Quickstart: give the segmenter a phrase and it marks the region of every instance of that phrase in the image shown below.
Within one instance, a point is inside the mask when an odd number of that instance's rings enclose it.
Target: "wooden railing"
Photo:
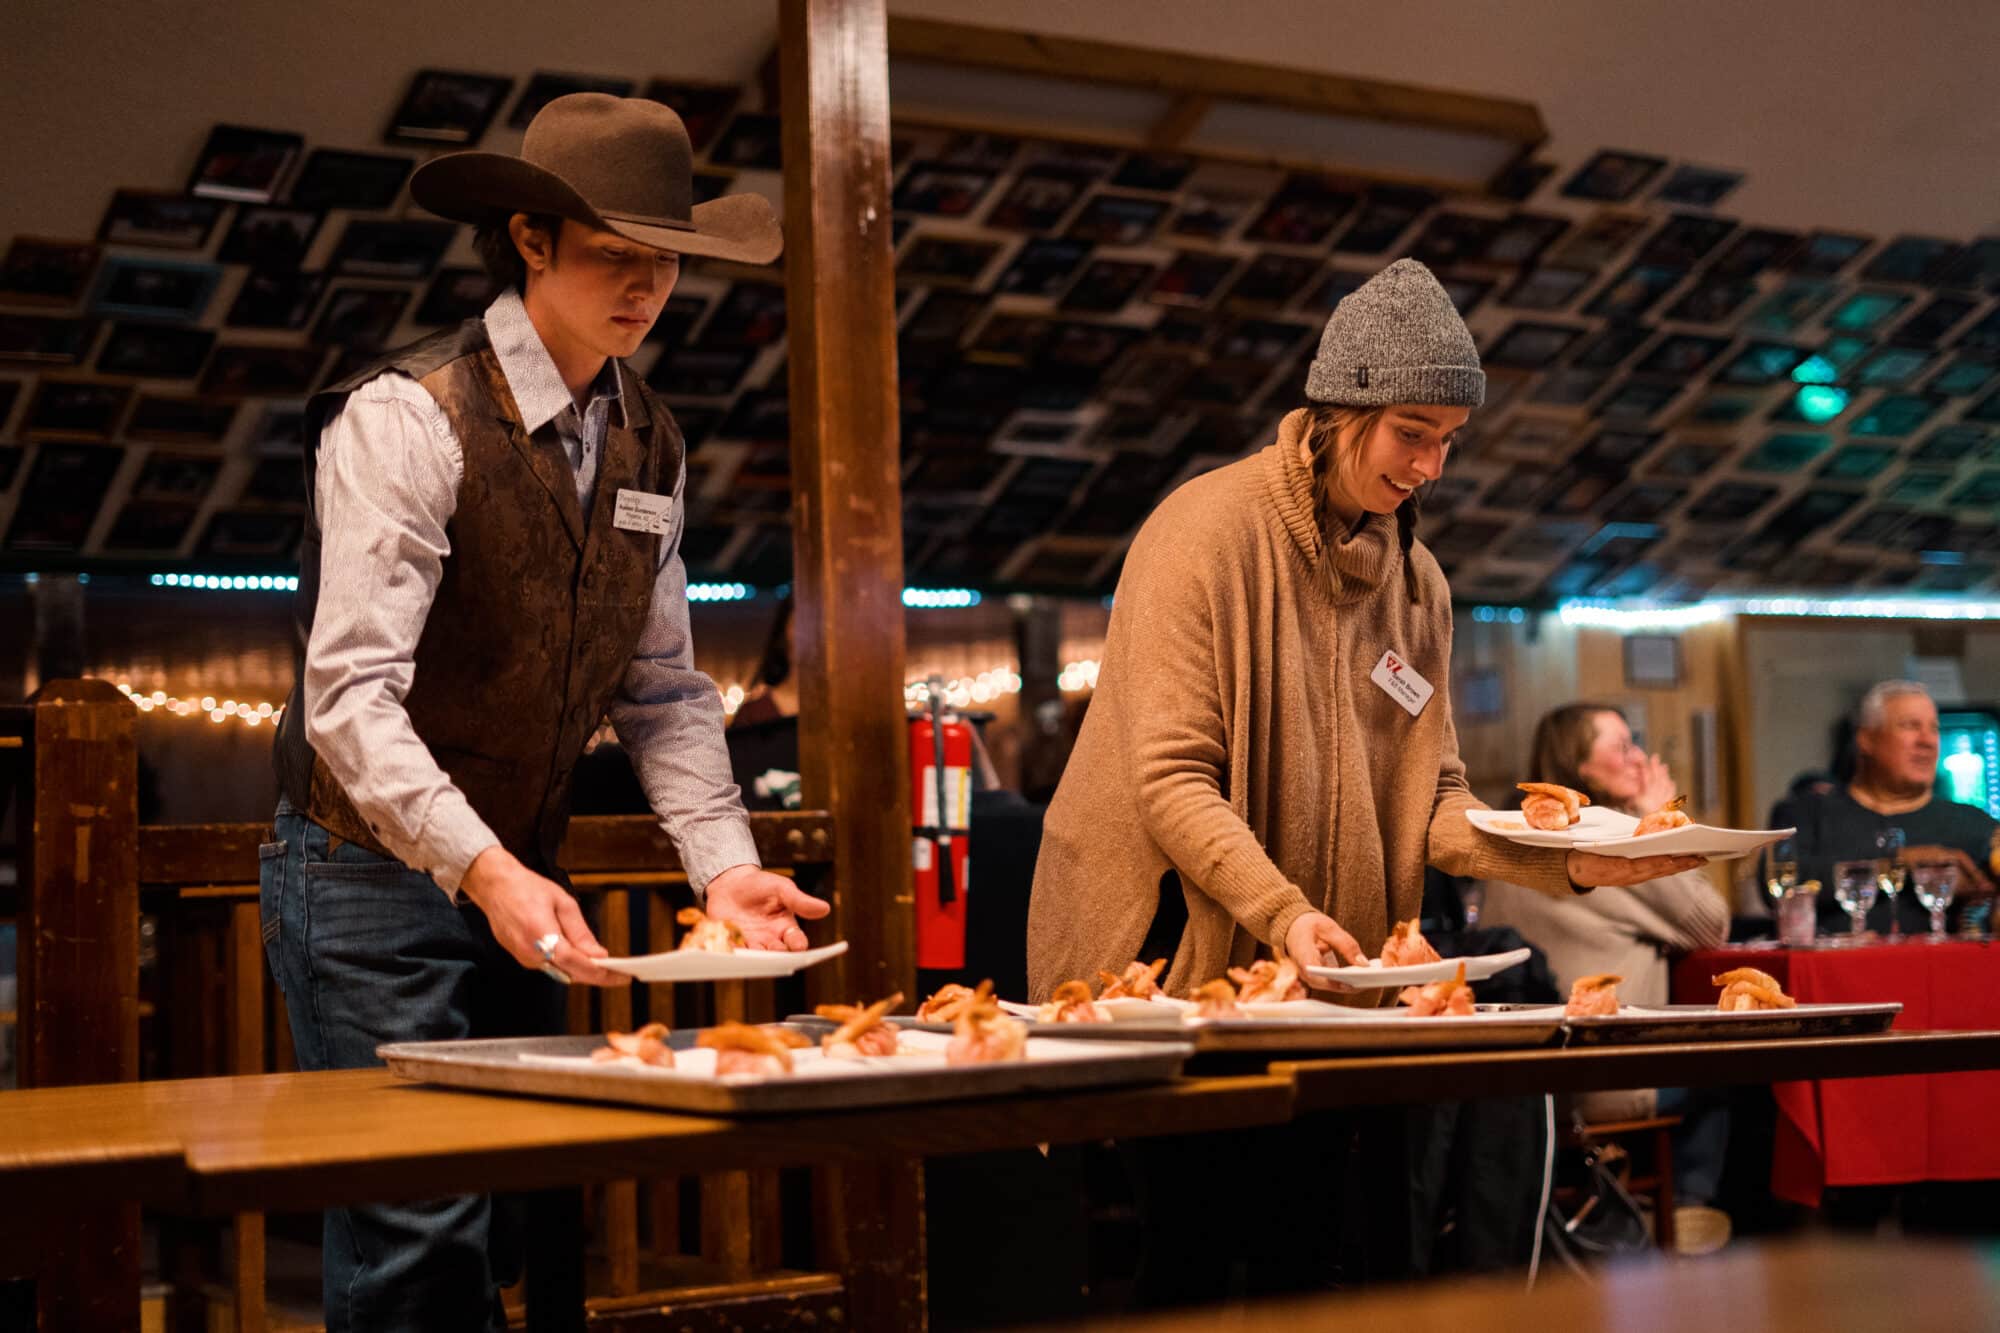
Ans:
[[[0,904],[20,925],[19,1050],[23,1087],[286,1071],[296,1067],[285,1006],[266,965],[259,920],[258,847],[272,837],[269,824],[139,825],[136,814],[135,709],[102,681],[53,682],[28,705],[0,708],[0,780],[18,790],[23,869],[11,903]],[[840,1275],[785,1270],[784,1254],[825,1252],[809,1238],[784,1235],[783,1183],[776,1172],[738,1173],[693,1180],[621,1181],[591,1192],[599,1251],[591,1303],[594,1327],[655,1318],[660,1307],[726,1303],[737,1327],[777,1326],[817,1301],[838,1302]],[[561,858],[606,948],[618,955],[670,950],[678,939],[674,913],[691,898],[676,850],[651,816],[575,818]],[[234,1219],[223,1246],[209,1224],[162,1218],[162,1269],[173,1293],[168,1327],[265,1327],[265,1218],[247,1213]],[[795,983],[783,998],[773,982],[570,989],[569,1030],[630,1029],[649,1019],[685,1026],[729,1017],[762,1022],[804,1000]],[[93,1316],[92,1306],[137,1299],[139,1220],[136,1209],[121,1209],[94,1222],[92,1247],[64,1246],[60,1262],[35,1264],[43,1327],[117,1326]],[[751,816],[760,859],[815,894],[828,894],[835,847],[833,822],[823,811]],[[141,921],[150,928],[153,962],[142,989]],[[690,1209],[701,1220],[691,1231],[681,1221]]]

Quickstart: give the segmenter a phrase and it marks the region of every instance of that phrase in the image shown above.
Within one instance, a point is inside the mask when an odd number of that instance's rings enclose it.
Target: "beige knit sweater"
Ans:
[[[1448,678],[1452,628],[1447,581],[1421,543],[1410,552],[1419,598],[1407,589],[1392,517],[1374,516],[1352,537],[1325,552],[1313,513],[1310,472],[1299,455],[1306,414],[1293,412],[1272,447],[1177,489],[1142,527],[1124,566],[1093,701],[1046,820],[1029,915],[1029,992],[1039,1001],[1064,980],[1118,970],[1133,959],[1156,912],[1163,875],[1177,870],[1189,922],[1164,983],[1176,995],[1254,957],[1260,943],[1280,950],[1291,923],[1312,908],[1331,914],[1374,956],[1395,920],[1418,914],[1426,861],[1457,875],[1506,880],[1563,896],[1571,892],[1561,852],[1527,848],[1474,831],[1464,816],[1472,807],[1451,719]],[[1394,650],[1437,690],[1415,719],[1369,677],[1386,650]],[[1319,560],[1333,560],[1336,579],[1315,577]]]

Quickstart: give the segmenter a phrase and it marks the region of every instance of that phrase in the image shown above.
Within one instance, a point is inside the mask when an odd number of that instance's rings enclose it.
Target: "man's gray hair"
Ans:
[[[1858,730],[1869,730],[1880,726],[1885,721],[1887,704],[1892,699],[1908,696],[1918,696],[1930,701],[1932,697],[1927,687],[1919,682],[1911,680],[1893,680],[1877,684],[1867,691],[1857,708],[1856,725]]]

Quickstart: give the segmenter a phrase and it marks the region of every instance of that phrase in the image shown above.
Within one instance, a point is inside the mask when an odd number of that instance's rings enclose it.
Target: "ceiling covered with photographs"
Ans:
[[[1476,191],[1454,192],[1016,135],[897,125],[895,187],[906,547],[911,582],[1101,595],[1112,588],[1129,535],[1173,485],[1260,446],[1298,395],[1320,326],[1337,299],[1398,255],[1432,263],[1473,326],[1489,369],[1490,397],[1427,503],[1423,532],[1467,600],[1529,603],[1576,595],[1692,596],[1717,588],[1991,587],[2000,543],[2000,237],[1767,224],[1733,207],[1750,189],[1728,161],[1681,159],[1641,143],[1543,153]],[[0,242],[0,556],[11,566],[227,562],[281,570],[300,532],[297,419],[303,395],[384,347],[478,312],[489,295],[463,230],[411,205],[405,179],[419,156],[472,144],[506,147],[545,98],[582,85],[660,97],[682,110],[699,151],[700,190],[779,191],[777,122],[754,80],[743,86],[485,70],[419,69],[372,116],[386,133],[323,143],[279,126],[190,125],[182,179],[105,179],[94,233],[28,225]],[[770,586],[790,578],[783,306],[778,272],[693,264],[635,365],[669,399],[693,446],[686,556],[694,573]]]

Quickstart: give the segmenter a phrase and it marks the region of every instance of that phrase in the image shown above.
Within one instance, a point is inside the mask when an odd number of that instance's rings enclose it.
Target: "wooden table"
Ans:
[[[1266,1072],[1095,1092],[1027,1096],[893,1109],[731,1119],[456,1091],[404,1082],[379,1069],[42,1089],[0,1094],[0,1189],[9,1199],[18,1241],[60,1216],[131,1202],[189,1216],[303,1210],[348,1203],[794,1165],[835,1165],[1158,1134],[1220,1132],[1281,1123],[1297,1114],[1345,1106],[1417,1103],[1549,1091],[1931,1072],[2000,1066],[2000,1032],[1956,1032],[1658,1047],[1483,1051],[1280,1062]]]
[[[1820,1241],[1736,1248],[1696,1261],[1655,1258],[1612,1267],[1588,1283],[1567,1273],[1548,1274],[1530,1291],[1517,1276],[1446,1282],[1239,1309],[1095,1323],[1092,1328],[1130,1333],[1293,1333],[1314,1329],[1393,1329],[1400,1333],[1462,1333],[1501,1328],[1561,1330],[1565,1333],[1874,1333],[1886,1329],[1921,1329],[1929,1333],[1986,1333],[2000,1326],[2000,1272],[1970,1248],[1928,1243]]]

